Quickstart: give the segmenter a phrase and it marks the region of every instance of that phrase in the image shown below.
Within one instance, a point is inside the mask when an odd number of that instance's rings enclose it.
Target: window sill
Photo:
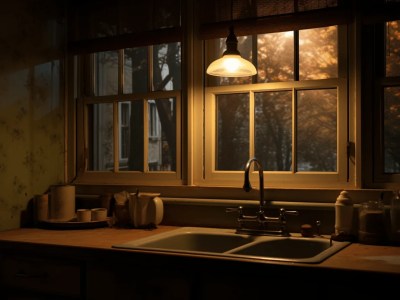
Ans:
[[[126,185],[94,185],[76,184],[76,193],[82,195],[93,195],[112,194],[123,191],[133,192],[137,191],[159,193],[166,201],[175,202],[179,202],[184,205],[188,205],[192,203],[210,206],[219,205],[240,205],[253,203],[258,204],[259,192],[256,186],[251,192],[246,192],[240,187],[227,187],[171,186],[148,186]],[[305,205],[309,206],[312,205],[317,206],[320,204],[333,204],[340,193],[343,189],[337,189],[301,188],[303,189],[291,188],[284,189],[278,188],[270,188],[266,187],[264,194],[266,200],[281,205],[287,204]],[[389,203],[392,195],[392,191],[387,189],[349,189],[347,190],[354,203],[357,204],[370,200],[379,200],[383,191],[385,205]]]

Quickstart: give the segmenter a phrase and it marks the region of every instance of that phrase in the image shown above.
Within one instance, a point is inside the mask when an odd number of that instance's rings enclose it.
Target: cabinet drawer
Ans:
[[[10,288],[19,288],[25,290],[29,290],[41,293],[72,297],[80,297],[81,291],[81,269],[79,264],[74,262],[55,260],[44,258],[37,258],[10,256],[4,256],[1,261],[1,280],[3,285]]]

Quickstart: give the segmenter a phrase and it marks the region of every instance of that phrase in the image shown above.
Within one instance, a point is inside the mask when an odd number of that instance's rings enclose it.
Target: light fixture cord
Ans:
[[[230,3],[230,10],[231,24],[229,28],[229,33],[226,40],[226,49],[223,54],[224,55],[228,54],[235,55],[240,55],[240,53],[237,48],[238,42],[237,38],[234,32],[233,12],[234,0],[231,0]]]
[[[231,12],[230,10],[231,14],[230,18],[231,16],[231,23],[232,25],[230,26],[233,26],[233,1],[235,0],[231,0]]]

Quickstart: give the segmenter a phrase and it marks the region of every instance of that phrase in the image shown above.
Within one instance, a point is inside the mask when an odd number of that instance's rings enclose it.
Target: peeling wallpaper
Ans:
[[[62,88],[62,38],[63,34],[62,7],[47,5],[53,1],[42,1],[24,0],[14,4],[6,4],[7,8],[0,12],[1,25],[0,30],[0,181],[1,185],[0,196],[0,230],[12,229],[21,227],[26,219],[27,208],[34,195],[46,192],[50,185],[64,182],[64,142],[65,138],[64,127],[64,101]],[[45,10],[37,7],[38,2]]]

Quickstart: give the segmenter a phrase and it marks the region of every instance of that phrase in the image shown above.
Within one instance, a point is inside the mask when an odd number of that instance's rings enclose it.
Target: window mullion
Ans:
[[[120,124],[119,111],[120,107],[118,101],[113,101],[113,124],[114,135],[113,133],[114,139],[113,138],[114,146],[114,172],[117,172],[120,168],[119,164],[120,152],[120,129],[121,131]],[[118,95],[123,95],[123,79],[124,73],[123,75],[124,67],[123,69],[124,62],[123,57],[124,59],[124,50],[119,50],[118,53],[118,83],[117,87],[118,91],[117,90]]]
[[[153,73],[154,68],[153,51],[153,46],[149,46],[148,49],[148,75],[149,73],[147,85],[148,89],[148,92],[151,92],[153,89],[154,74]]]
[[[294,88],[292,88],[292,166],[291,171],[294,175],[297,171],[297,90]],[[299,31],[296,29],[293,33],[294,53],[294,76],[293,80],[298,83],[300,77],[299,70]]]
[[[149,98],[147,97],[141,101],[143,101],[143,131],[144,129],[143,136],[143,169],[144,173],[150,173],[149,166],[149,152],[148,154],[149,133],[148,126],[149,124],[148,105]],[[148,64],[148,73],[147,92],[150,94],[153,89],[154,76],[153,72],[154,68],[153,49],[154,51],[153,46],[147,46]],[[151,98],[154,99],[154,97]]]
[[[252,38],[252,62],[253,64],[256,68],[258,71],[258,35],[253,35]],[[257,76],[252,76],[252,83],[257,83]]]
[[[80,72],[82,76],[82,80],[78,82],[79,86],[78,87],[79,96],[89,96],[94,94],[94,84],[95,72],[94,55],[92,54],[88,54],[80,56],[79,67],[79,72]]]
[[[122,95],[123,94],[124,80],[124,50],[122,49],[118,51],[118,58],[119,56],[118,63],[118,95]]]
[[[293,33],[294,52],[294,76],[293,80],[298,81],[299,79],[299,39],[299,31],[297,30],[296,29]]]
[[[297,170],[297,90],[294,88],[292,88],[292,165],[291,172],[296,174]]]
[[[255,110],[254,91],[250,91],[249,94],[249,124],[249,151],[250,157],[254,157],[255,155]]]
[[[149,159],[148,161],[149,156],[148,154],[149,148],[148,150],[149,137],[148,122],[149,124],[148,107],[148,100],[150,99],[143,99],[143,122],[144,122],[143,126],[144,130],[143,137],[143,169],[145,173],[151,172],[149,170]]]
[[[119,127],[118,108],[118,101],[114,101],[113,104],[113,141],[114,145],[113,150],[114,148],[114,172],[117,172],[119,169]]]

